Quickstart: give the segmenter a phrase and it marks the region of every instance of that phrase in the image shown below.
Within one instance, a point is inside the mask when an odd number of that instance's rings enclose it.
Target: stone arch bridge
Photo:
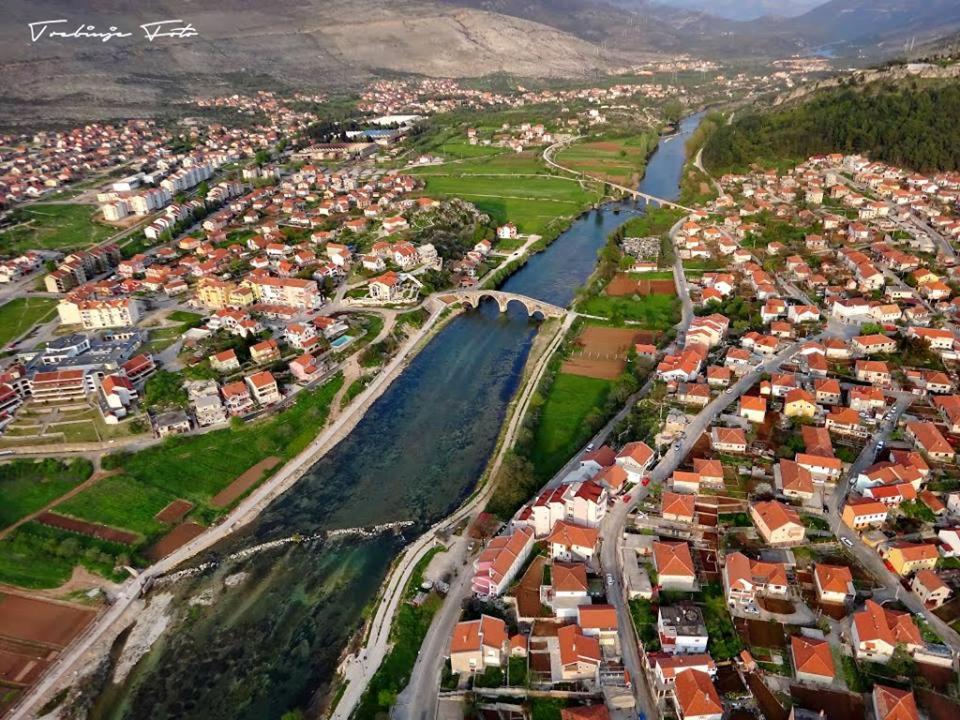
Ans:
[[[486,298],[494,300],[498,304],[500,312],[506,312],[508,305],[512,302],[518,302],[526,309],[529,315],[540,314],[545,318],[554,317],[560,318],[566,316],[570,311],[565,308],[533,298],[524,295],[494,290],[476,289],[464,289],[443,294],[442,299],[450,304],[459,303],[469,309],[474,309]]]

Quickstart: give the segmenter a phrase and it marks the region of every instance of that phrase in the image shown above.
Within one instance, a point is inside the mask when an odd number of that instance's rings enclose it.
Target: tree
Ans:
[[[188,405],[188,396],[182,385],[182,379],[179,374],[164,370],[160,370],[148,379],[145,388],[144,407],[161,409],[170,408],[182,408]]]

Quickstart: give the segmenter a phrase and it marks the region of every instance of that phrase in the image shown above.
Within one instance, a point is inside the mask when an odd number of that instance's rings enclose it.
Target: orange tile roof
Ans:
[[[560,655],[560,660],[563,665],[568,665],[578,662],[587,662],[599,665],[602,657],[598,640],[583,635],[580,626],[575,625],[566,625],[558,629],[557,633]]]
[[[552,569],[552,585],[555,591],[566,592],[587,591],[588,587],[586,568],[584,564],[580,563],[554,563]]]
[[[679,541],[654,541],[653,546],[653,551],[655,566],[659,575],[689,577],[695,577],[695,566],[687,543]]]
[[[501,649],[507,639],[506,625],[502,619],[484,615],[479,620],[460,622],[455,627],[452,635],[450,653],[480,651],[484,646]]]
[[[568,548],[575,546],[591,548],[595,547],[599,537],[599,529],[586,527],[560,520],[556,523],[552,531],[545,541],[551,544],[558,544]]]
[[[875,684],[873,691],[873,698],[878,720],[919,720],[919,715],[912,691]]]
[[[709,675],[697,670],[689,669],[679,673],[676,679],[674,689],[683,717],[723,714],[723,705]]]
[[[800,518],[796,511],[792,508],[778,501],[772,500],[754,503],[752,508],[765,524],[771,531],[776,530],[788,524],[802,525]]]
[[[613,605],[601,604],[595,605],[584,605],[578,607],[578,613],[579,623],[582,628],[603,630],[608,629],[616,629],[618,626],[618,620],[616,610]]]
[[[849,585],[852,581],[852,574],[848,567],[840,566],[835,566],[823,564],[816,564],[814,572],[820,587],[824,591],[830,592],[845,593],[849,590]]]
[[[791,641],[791,647],[796,673],[802,672],[832,679],[836,673],[835,667],[829,643],[827,641],[801,636],[792,636]]]
[[[668,491],[664,491],[662,495],[661,504],[661,511],[663,515],[670,514],[674,514],[681,517],[687,517],[692,518],[695,511],[696,496],[676,493]]]

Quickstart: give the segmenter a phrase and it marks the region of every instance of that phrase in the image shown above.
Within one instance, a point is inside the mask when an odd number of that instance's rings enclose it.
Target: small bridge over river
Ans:
[[[563,166],[554,160],[554,155],[557,150],[569,144],[574,140],[582,139],[578,137],[571,140],[558,142],[545,149],[543,153],[543,158],[548,165],[564,172],[583,178],[607,185],[646,203],[655,207],[664,206],[682,210],[691,214],[695,210],[670,200],[649,194],[634,188],[614,183],[604,178]]]
[[[520,303],[527,311],[529,315],[540,314],[545,318],[554,317],[560,318],[566,316],[571,310],[519,294],[494,290],[476,289],[464,289],[441,294],[441,299],[449,304],[459,303],[469,309],[475,309],[483,300],[488,298],[497,302],[500,312],[506,312],[508,305],[512,302]]]

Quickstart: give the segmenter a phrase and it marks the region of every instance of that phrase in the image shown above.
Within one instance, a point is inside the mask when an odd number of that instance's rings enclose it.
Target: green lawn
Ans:
[[[198,436],[171,438],[161,444],[133,454],[121,453],[104,457],[105,469],[122,467],[122,474],[106,478],[58,507],[58,511],[83,519],[137,532],[144,536],[144,542],[133,549],[31,523],[26,524],[0,544],[0,581],[31,588],[54,587],[68,579],[74,565],[81,564],[109,578],[116,565],[132,562],[126,555],[135,553],[167,529],[152,517],[175,498],[187,499],[197,504],[201,522],[213,520],[225,511],[209,507],[208,501],[242,473],[270,455],[288,460],[305,448],[316,436],[325,423],[331,401],[344,382],[340,375],[317,389],[300,393],[294,406],[282,413],[242,427],[225,429]]]
[[[79,204],[38,203],[19,208],[13,212],[13,221],[19,224],[0,234],[0,254],[15,254],[31,249],[58,249],[62,250],[84,248],[104,240],[118,230],[93,219],[96,210],[95,206]]]
[[[588,206],[599,199],[599,192],[583,190],[577,182],[548,174],[539,157],[532,153],[513,153],[411,171],[425,179],[427,195],[459,197],[473,203],[481,210],[489,214],[498,222],[514,221],[521,233],[544,234],[559,227],[559,223],[577,215]]]
[[[646,296],[635,296],[613,297],[602,295],[597,296],[580,303],[578,311],[592,315],[597,315],[617,321],[627,320],[637,322],[645,329],[665,331],[680,322],[680,302],[675,296],[658,294]]]
[[[0,527],[6,527],[25,516],[37,511],[85,480],[92,474],[92,465],[88,460],[80,459],[64,462],[54,459],[47,459],[42,461],[18,460],[0,465],[0,496],[3,500],[0,504]]]
[[[88,489],[58,506],[56,511],[81,519],[104,524],[137,532],[147,537],[162,533],[167,528],[153,517],[177,497],[161,488],[125,475],[115,475],[101,480]]]
[[[173,437],[158,445],[129,456],[121,456],[114,459],[129,477],[145,486],[164,493],[171,498],[185,498],[201,506],[244,472],[270,455],[290,459],[306,447],[316,436],[326,421],[331,401],[344,382],[339,375],[317,389],[300,393],[294,406],[280,414],[239,428],[226,428],[197,436]],[[119,517],[112,524],[130,528],[130,523],[142,523],[144,509],[131,509],[129,520]]]
[[[126,573],[114,574],[114,567],[129,563],[128,549],[123,546],[47,527],[35,522],[30,522],[22,526],[9,536],[0,541],[0,582],[26,588],[50,588],[59,586],[69,579],[75,566],[80,565],[111,579],[120,581]]]
[[[535,466],[537,475],[542,478],[550,477],[588,439],[589,431],[584,421],[591,412],[602,407],[611,386],[610,381],[563,373],[559,373],[552,384],[542,409],[540,419],[535,432],[530,457]]]
[[[41,320],[52,314],[57,304],[57,300],[50,298],[28,297],[19,297],[11,300],[0,307],[0,346],[4,346],[25,333]]]

